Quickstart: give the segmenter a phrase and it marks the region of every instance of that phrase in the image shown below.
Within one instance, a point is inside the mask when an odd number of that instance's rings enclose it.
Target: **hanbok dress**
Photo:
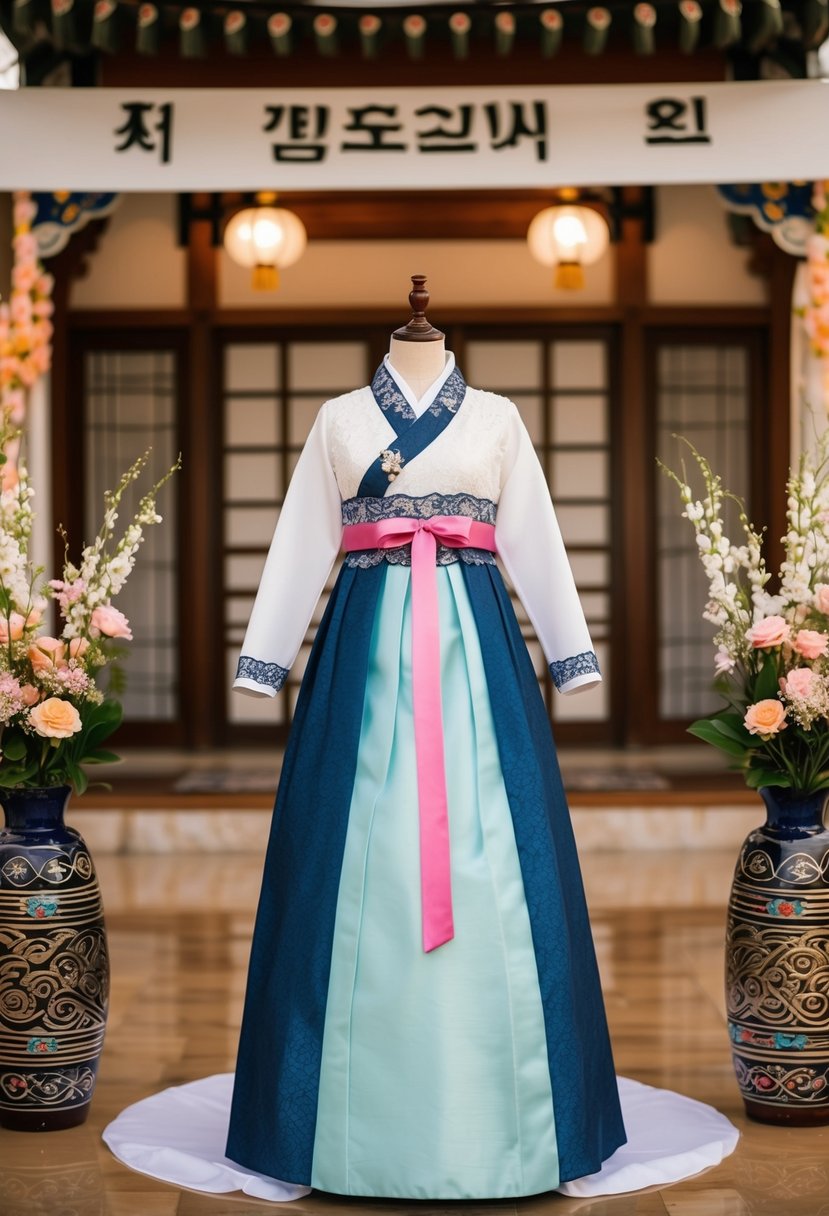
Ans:
[[[348,549],[306,665],[282,769],[252,946],[226,1157],[261,1174],[339,1194],[418,1199],[499,1199],[545,1192],[597,1170],[626,1141],[602,997],[575,846],[547,714],[494,549],[529,615],[560,693],[571,693],[601,679],[542,469],[515,405],[502,396],[468,387],[449,354],[444,373],[420,402],[385,360],[371,384],[322,405],[286,494],[243,645],[235,687],[271,696],[281,689],[342,544]],[[444,822],[423,823],[443,797]]]

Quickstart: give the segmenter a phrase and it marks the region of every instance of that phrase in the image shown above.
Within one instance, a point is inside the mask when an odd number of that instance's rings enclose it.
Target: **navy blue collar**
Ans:
[[[386,367],[385,362],[381,362],[371,382],[371,388],[377,404],[399,436],[419,419]],[[466,390],[466,382],[456,366],[439,391],[434,400],[420,417],[422,418],[429,414],[439,418],[446,409],[451,415],[455,414],[462,403]]]
[[[398,441],[394,448],[382,451],[366,472],[359,486],[356,497],[382,497],[411,460],[427,448],[450,423],[462,405],[466,395],[466,382],[456,367],[441,388],[432,404],[418,418],[382,362],[372,381],[371,388],[377,404],[393,428]]]

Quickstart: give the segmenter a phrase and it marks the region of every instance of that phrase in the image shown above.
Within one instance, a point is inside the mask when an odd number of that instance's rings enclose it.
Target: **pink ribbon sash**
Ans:
[[[373,523],[347,525],[342,533],[344,551],[394,548],[412,543],[412,618],[413,704],[419,809],[423,950],[428,953],[454,938],[451,886],[450,852],[441,697],[438,592],[436,560],[438,542],[453,548],[473,547],[495,552],[495,526],[460,516],[436,516],[427,519],[391,518]]]

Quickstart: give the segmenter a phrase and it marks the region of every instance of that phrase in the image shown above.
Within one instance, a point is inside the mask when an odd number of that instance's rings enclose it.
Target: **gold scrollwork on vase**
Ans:
[[[98,1058],[102,1049],[108,1005],[109,965],[100,893],[89,853],[84,848],[50,849],[46,858],[35,848],[7,853],[0,870],[0,1123],[15,1117],[15,1112],[65,1111],[87,1106],[93,1092]]]
[[[803,900],[767,900],[765,891],[751,914],[733,902],[728,925],[726,961],[727,1006],[735,1069],[740,1089],[755,1102],[775,1106],[829,1106],[829,925],[809,925],[799,920],[805,910]]]

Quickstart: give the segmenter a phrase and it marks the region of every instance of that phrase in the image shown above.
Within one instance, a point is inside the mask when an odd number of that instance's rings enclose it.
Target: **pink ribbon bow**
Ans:
[[[423,950],[427,953],[448,942],[454,935],[451,887],[450,850],[441,698],[438,593],[436,570],[437,541],[452,548],[473,547],[495,552],[495,526],[460,516],[436,516],[428,519],[392,518],[373,523],[349,525],[343,529],[343,547],[346,551],[395,548],[412,542],[412,615],[413,703],[419,811]]]

